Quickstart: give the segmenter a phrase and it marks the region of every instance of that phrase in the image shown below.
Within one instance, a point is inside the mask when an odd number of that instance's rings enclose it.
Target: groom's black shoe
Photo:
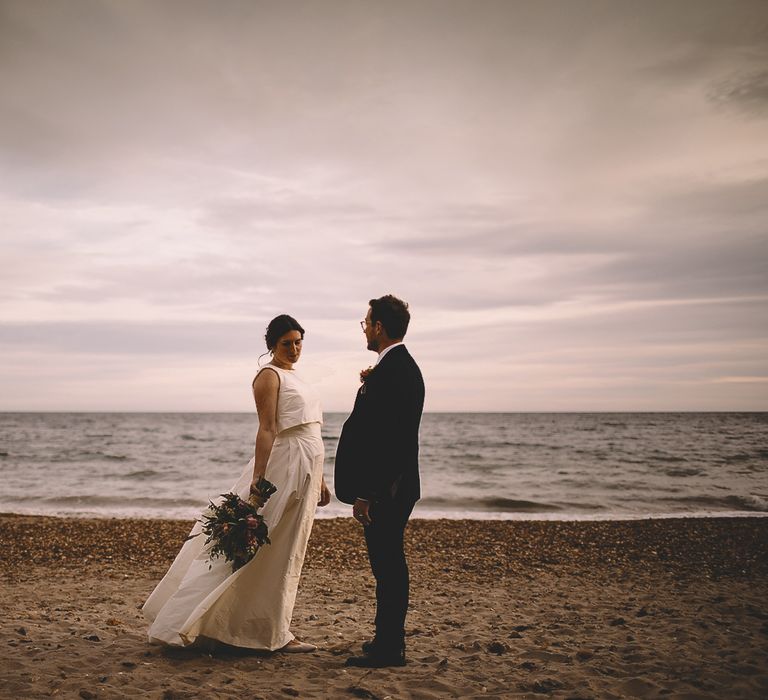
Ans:
[[[370,653],[366,653],[362,656],[356,656],[350,657],[345,661],[345,666],[349,666],[365,668],[401,667],[406,665],[405,654],[404,649],[396,650],[384,650],[377,647],[371,642],[367,642],[364,646],[364,652],[366,648],[370,649]]]
[[[364,655],[370,655],[375,653],[380,646],[385,653],[385,654],[394,648],[394,653],[396,654],[405,649],[404,644],[396,644],[387,649],[385,644],[379,642],[375,636],[373,639],[363,642],[361,648]]]

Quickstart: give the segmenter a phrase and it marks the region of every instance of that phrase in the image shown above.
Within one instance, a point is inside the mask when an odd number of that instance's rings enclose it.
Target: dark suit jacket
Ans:
[[[424,402],[424,384],[419,367],[402,344],[387,352],[358,391],[352,413],[344,424],[337,448],[335,467],[335,492],[340,501],[352,504],[357,497],[375,501],[391,499],[395,497],[416,500],[420,497],[420,483],[418,467],[419,439],[419,428]]]

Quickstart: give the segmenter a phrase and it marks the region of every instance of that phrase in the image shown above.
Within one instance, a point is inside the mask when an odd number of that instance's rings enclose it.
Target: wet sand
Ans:
[[[316,521],[294,613],[294,633],[322,648],[310,655],[262,654],[227,648],[211,653],[190,649],[172,650],[147,645],[141,605],[172,560],[192,523],[178,521],[67,519],[0,514],[0,573],[2,580],[0,635],[0,698],[127,698],[547,698],[765,698],[768,688],[768,518],[671,519],[624,522],[549,522],[411,521],[407,537],[412,579],[412,605],[408,623],[408,667],[367,671],[344,668],[343,662],[371,633],[374,592],[361,534],[352,520]]]

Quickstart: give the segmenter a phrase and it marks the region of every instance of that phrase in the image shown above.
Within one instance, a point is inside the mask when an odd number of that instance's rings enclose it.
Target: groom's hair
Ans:
[[[381,322],[389,338],[394,339],[399,339],[404,337],[407,331],[410,319],[410,314],[408,308],[408,304],[404,301],[390,294],[376,299],[372,299],[368,302],[371,309],[371,323]]]

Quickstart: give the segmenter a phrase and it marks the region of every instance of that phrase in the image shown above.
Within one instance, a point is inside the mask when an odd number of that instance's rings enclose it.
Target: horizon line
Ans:
[[[491,415],[556,414],[713,414],[727,413],[732,414],[768,414],[768,410],[750,409],[654,409],[624,410],[532,410],[528,411],[518,410],[437,410],[423,411],[424,415],[438,414],[451,415],[468,414]],[[10,410],[0,409],[0,415],[7,414],[178,414],[201,415],[217,414],[226,415],[256,415],[256,411],[200,411],[178,410],[37,410],[30,409],[22,410]],[[350,413],[352,410],[326,410],[323,414],[339,414]]]

